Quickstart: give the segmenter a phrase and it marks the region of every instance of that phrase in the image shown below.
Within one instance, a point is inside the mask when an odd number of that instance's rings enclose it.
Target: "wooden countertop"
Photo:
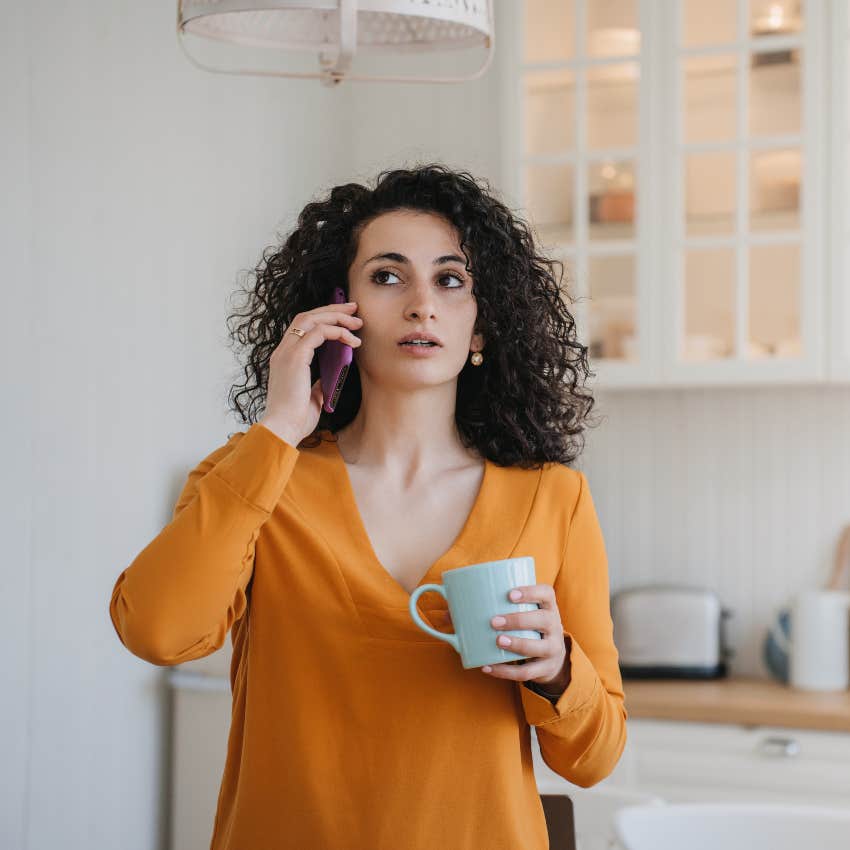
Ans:
[[[703,681],[685,680],[624,680],[625,705],[629,718],[661,719],[756,726],[775,726],[817,730],[850,732],[850,690],[835,692],[816,692],[799,690],[770,679],[743,677],[730,677],[723,679]]]

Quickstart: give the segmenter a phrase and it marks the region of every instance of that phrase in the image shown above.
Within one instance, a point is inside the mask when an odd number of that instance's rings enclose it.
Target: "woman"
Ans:
[[[126,648],[154,664],[172,665],[214,653],[231,630],[233,714],[211,850],[431,850],[542,850],[550,845],[531,761],[530,726],[534,724],[546,764],[571,782],[587,787],[610,775],[625,746],[627,717],[610,615],[606,552],[586,477],[568,465],[579,453],[592,398],[581,386],[588,362],[549,261],[537,254],[529,229],[467,173],[432,165],[381,173],[372,189],[354,183],[335,187],[326,200],[306,205],[291,236],[255,270],[255,284],[232,332],[249,351],[245,381],[230,396],[248,429],[215,450],[190,473],[169,525],[136,557],[115,583],[109,613]],[[540,608],[493,621],[493,640],[501,645],[505,630],[537,629],[541,640],[514,639],[509,648],[529,660],[466,670],[452,647],[420,631],[408,614],[409,595],[420,584],[437,581],[444,570],[516,555],[534,556],[537,584],[515,589]],[[314,351],[327,339],[353,346],[354,363],[334,413],[325,413]],[[452,630],[443,597],[429,593],[422,600],[422,613],[435,628]],[[437,338],[433,348],[402,343],[417,333]],[[346,289],[347,304],[331,304],[336,285]]]

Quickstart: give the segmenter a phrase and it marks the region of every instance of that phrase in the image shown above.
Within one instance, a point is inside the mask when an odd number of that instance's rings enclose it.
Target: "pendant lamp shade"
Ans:
[[[491,64],[494,45],[493,0],[178,0],[177,32],[181,46],[188,59],[204,70],[222,73],[317,78],[327,85],[339,83],[343,79],[418,82],[462,82],[480,77]],[[484,46],[487,50],[486,61],[475,73],[461,77],[411,77],[358,75],[348,72],[355,52],[371,55],[433,52],[466,49]],[[187,51],[184,41],[185,33],[245,47],[314,52],[318,54],[318,72],[222,70],[198,63]]]

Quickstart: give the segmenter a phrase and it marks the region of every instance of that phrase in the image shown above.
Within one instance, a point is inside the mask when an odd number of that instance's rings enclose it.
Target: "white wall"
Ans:
[[[4,9],[4,23],[0,30],[0,179],[4,198],[0,208],[0,255],[3,270],[0,333],[0,374],[2,378],[2,442],[4,450],[0,490],[0,517],[3,545],[0,610],[5,635],[0,644],[0,662],[4,673],[0,701],[0,844],[12,848],[23,847],[20,838],[27,797],[30,746],[31,629],[33,532],[31,470],[34,382],[33,362],[37,356],[32,341],[39,323],[33,313],[35,294],[30,275],[32,203],[30,188],[31,152],[28,119],[27,12],[22,5]]]
[[[332,89],[311,81],[213,75],[194,68],[179,50],[174,32],[175,3],[5,3],[1,46],[3,247],[4,532],[2,751],[0,755],[0,846],[14,850],[148,850],[166,845],[168,713],[163,671],[131,656],[119,642],[108,616],[108,602],[116,576],[166,523],[187,470],[240,426],[226,414],[226,394],[237,365],[226,345],[227,298],[278,232],[288,232],[303,205],[338,182],[369,179],[373,170],[434,157],[493,178],[498,167],[497,110],[491,76],[462,89],[347,82]]]

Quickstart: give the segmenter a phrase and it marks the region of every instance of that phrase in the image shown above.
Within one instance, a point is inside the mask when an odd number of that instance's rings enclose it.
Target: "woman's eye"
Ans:
[[[388,285],[387,281],[377,279],[381,275],[390,275],[394,277],[398,277],[394,273],[388,270],[379,270],[371,275],[371,280],[380,285]],[[457,284],[453,286],[443,286],[442,288],[450,289],[455,288],[463,288],[465,282],[458,275],[448,273],[441,276],[439,280],[443,280],[447,278],[454,278],[457,282]]]
[[[447,288],[456,288],[460,287],[461,289],[464,285],[464,280],[457,275],[453,274],[447,274],[443,275],[441,279],[449,278],[453,278],[458,281],[458,286],[444,287]]]
[[[375,282],[381,284],[386,285],[385,281],[379,281],[378,278],[379,275],[391,275],[395,277],[394,273],[386,270],[379,270],[371,275],[371,279]]]

